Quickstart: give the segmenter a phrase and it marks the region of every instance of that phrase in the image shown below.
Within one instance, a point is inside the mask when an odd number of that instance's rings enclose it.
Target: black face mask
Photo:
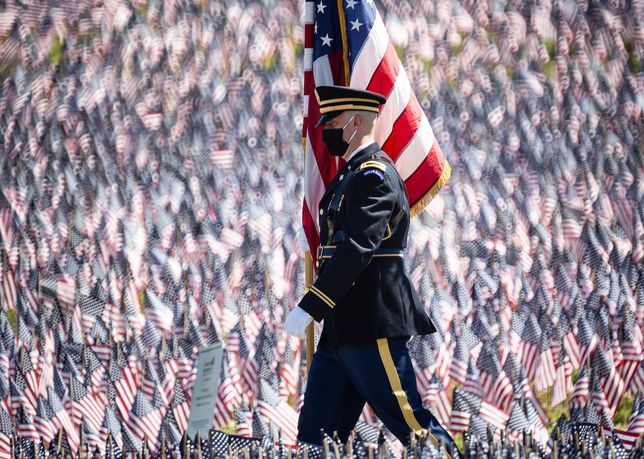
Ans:
[[[342,156],[346,153],[349,143],[343,140],[343,132],[347,125],[353,121],[353,117],[341,128],[331,128],[323,129],[323,141],[327,147],[329,154],[333,156]],[[355,131],[352,137],[355,135]]]

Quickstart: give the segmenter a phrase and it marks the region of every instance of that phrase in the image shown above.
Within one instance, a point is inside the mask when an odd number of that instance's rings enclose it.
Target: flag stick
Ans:
[[[309,374],[315,346],[314,337],[314,322],[311,322],[308,326],[306,332],[306,360],[307,378]],[[312,257],[310,251],[305,251],[305,290],[309,289],[313,282],[313,266]]]

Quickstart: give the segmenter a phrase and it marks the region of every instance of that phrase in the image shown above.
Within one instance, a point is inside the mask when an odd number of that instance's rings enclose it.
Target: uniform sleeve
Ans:
[[[332,257],[325,262],[325,268],[302,299],[299,306],[306,311],[317,321],[322,320],[329,309],[334,308],[336,304],[347,292],[369,263],[375,250],[380,246],[396,200],[395,192],[385,174],[379,170],[367,168],[359,171],[353,176],[345,194],[346,211],[343,223],[344,240],[335,244],[336,248]]]

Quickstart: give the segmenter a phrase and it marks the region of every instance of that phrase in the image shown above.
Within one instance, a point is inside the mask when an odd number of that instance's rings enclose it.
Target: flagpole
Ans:
[[[307,379],[309,374],[314,351],[315,342],[314,341],[314,322],[311,322],[308,326],[306,332],[306,361]],[[309,289],[313,282],[313,264],[310,251],[305,251],[305,290]]]
[[[305,36],[303,42],[305,48],[304,59],[304,66],[303,91],[305,98],[314,96],[312,89],[313,75],[312,71],[313,63],[313,48],[315,13],[315,0],[305,0],[305,6],[306,13],[304,18],[305,32]],[[310,371],[315,345],[314,338],[314,326],[312,321],[306,329],[306,377],[308,378]],[[303,181],[306,190],[306,182],[307,142],[309,131],[308,107],[304,107],[303,114],[304,115],[303,124],[302,138],[304,174]],[[306,293],[313,283],[313,261],[311,251],[316,249],[309,246],[309,250],[305,251],[305,281],[304,290]],[[305,210],[306,208],[305,198],[302,203]],[[308,455],[306,449],[304,454]]]

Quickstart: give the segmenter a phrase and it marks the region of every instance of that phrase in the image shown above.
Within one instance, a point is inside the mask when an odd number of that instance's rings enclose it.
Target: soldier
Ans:
[[[340,86],[321,86],[316,89],[321,115],[316,127],[324,125],[323,140],[331,155],[342,157],[346,162],[329,185],[319,204],[320,244],[317,251],[318,276],[315,282],[285,320],[285,330],[304,339],[306,327],[312,320],[325,321],[318,348],[313,358],[303,405],[298,422],[298,441],[321,444],[321,429],[330,434],[336,432],[344,443],[354,427],[366,402],[389,429],[403,444],[407,444],[411,432],[421,435],[428,433],[437,446],[443,440],[450,451],[457,450],[452,438],[429,411],[423,407],[406,343],[412,335],[425,335],[436,331],[405,271],[403,258],[410,222],[410,211],[403,183],[393,163],[374,141],[374,128],[380,105],[387,101],[381,94]]]

